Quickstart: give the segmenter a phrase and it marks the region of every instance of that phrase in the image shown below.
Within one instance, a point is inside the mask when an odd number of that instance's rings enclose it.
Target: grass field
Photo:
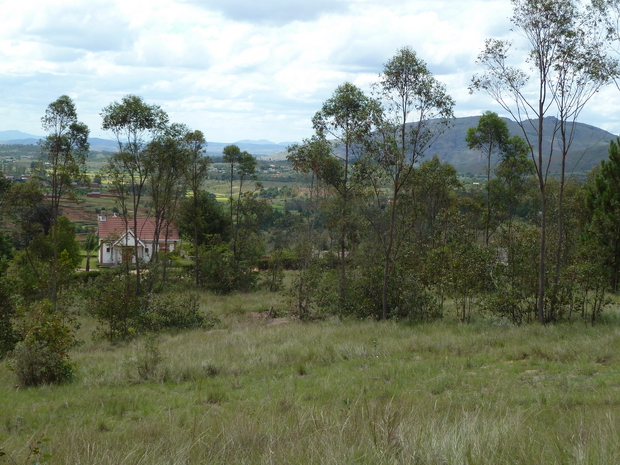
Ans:
[[[213,329],[161,335],[156,346],[141,340],[119,345],[91,341],[90,332],[96,323],[84,318],[80,334],[86,341],[72,354],[80,369],[77,379],[68,385],[18,389],[12,374],[4,365],[0,367],[0,446],[19,463],[24,463],[30,437],[47,436],[46,453],[52,454],[51,463],[78,464],[318,463],[521,464],[546,463],[607,464],[620,463],[620,319],[613,309],[597,327],[577,323],[549,326],[532,325],[519,327],[485,319],[466,325],[446,320],[414,327],[395,323],[329,320],[305,324],[288,318],[268,319],[265,311],[272,305],[282,314],[286,304],[275,294],[261,292],[224,297],[203,294],[202,308],[217,315],[221,322]],[[159,357],[146,380],[137,373],[141,363]]]

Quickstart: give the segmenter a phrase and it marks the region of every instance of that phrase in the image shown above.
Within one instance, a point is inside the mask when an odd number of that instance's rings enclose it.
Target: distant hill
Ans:
[[[214,142],[208,141],[207,146],[207,154],[214,156],[221,156],[223,148],[232,144],[236,145],[242,150],[247,151],[258,158],[266,158],[280,152],[285,151],[286,147],[292,143],[288,142],[276,143],[266,140],[241,140],[233,143]],[[14,130],[0,131],[0,144],[13,145],[35,145],[45,136],[38,136],[29,134]],[[115,140],[98,138],[89,138],[91,150],[95,152],[114,152],[118,150],[118,145]]]
[[[460,173],[467,173],[478,174],[483,172],[485,164],[479,152],[468,149],[465,140],[468,127],[476,127],[480,116],[474,116],[455,119],[451,128],[438,138],[426,154],[427,159],[436,153],[442,161],[450,162]],[[582,123],[576,123],[576,129],[575,138],[568,156],[567,171],[587,172],[608,156],[609,142],[617,136],[601,129]],[[266,140],[241,140],[233,143],[258,158],[285,159],[287,154],[286,147],[293,143],[289,142],[276,143]],[[29,145],[36,144],[41,137],[13,130],[0,131],[0,144],[12,144]],[[106,151],[113,152],[117,150],[117,143],[113,140],[97,138],[90,138],[91,150],[98,152]],[[221,156],[223,148],[231,143],[214,142],[208,141],[207,152],[210,156]],[[511,135],[522,135],[521,130],[516,123],[504,117]],[[550,132],[555,118],[547,118],[545,122],[545,132],[548,136],[546,147],[550,144]],[[559,161],[557,155],[551,166],[552,171],[557,172],[559,168]],[[535,140],[533,131],[529,135]]]
[[[483,171],[486,161],[482,159],[480,152],[468,149],[465,140],[468,127],[477,127],[479,116],[454,119],[454,125],[434,143],[427,153],[427,158],[436,153],[441,160],[451,163],[459,172],[477,174]],[[567,158],[567,172],[586,172],[590,170],[608,156],[609,142],[617,136],[601,129],[582,123],[576,123],[575,137]],[[551,117],[544,120],[544,133],[546,134],[545,151],[548,151],[551,140],[551,131],[556,119]],[[523,137],[521,129],[514,121],[504,118],[507,123],[510,134]],[[560,164],[559,154],[556,150],[551,166],[552,172],[558,172]],[[532,129],[528,134],[532,143],[536,141],[535,133]]]
[[[486,162],[479,151],[468,149],[465,138],[468,128],[477,126],[480,116],[453,119],[451,127],[440,136],[425,153],[425,159],[430,159],[433,155],[437,154],[440,160],[451,164],[461,173],[482,174],[485,170]],[[582,123],[576,123],[574,140],[567,158],[567,173],[578,172],[588,172],[602,160],[607,158],[609,142],[617,136],[601,129]],[[544,122],[544,132],[545,136],[544,149],[547,154],[551,141],[551,131],[557,119],[548,117]],[[521,128],[512,120],[503,118],[506,122],[511,135],[523,136]],[[556,149],[550,168],[552,173],[557,173],[560,169],[559,151]],[[537,139],[534,130],[529,130],[528,135],[531,143],[536,143]],[[286,151],[274,156],[274,158],[286,158]],[[497,159],[492,160],[493,164],[499,160]]]
[[[42,137],[30,134],[15,130],[8,130],[6,131],[0,131],[0,143],[7,143],[16,144],[15,140],[28,140],[33,139],[36,141]],[[27,142],[21,145],[29,145]],[[9,142],[3,142],[5,141],[11,141]]]
[[[242,151],[246,151],[258,158],[269,158],[276,154],[286,151],[286,147],[293,143],[288,142],[276,143],[266,140],[242,140],[231,143],[238,146]],[[212,142],[208,141],[207,152],[209,155],[216,156],[221,156],[224,147],[232,144],[230,143]]]

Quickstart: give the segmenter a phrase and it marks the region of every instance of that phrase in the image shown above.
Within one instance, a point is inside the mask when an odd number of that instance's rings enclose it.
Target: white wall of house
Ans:
[[[99,264],[110,265],[117,265],[122,263],[123,255],[123,249],[128,246],[134,254],[135,248],[135,241],[131,231],[127,238],[124,236],[113,242],[105,242],[100,239],[99,260]],[[152,241],[142,241],[138,240],[138,257],[143,262],[150,261],[153,254],[153,246]],[[168,241],[167,248],[170,253],[176,251],[176,241]],[[165,247],[164,243],[159,243],[160,250]],[[133,257],[131,262],[135,263],[135,257]]]

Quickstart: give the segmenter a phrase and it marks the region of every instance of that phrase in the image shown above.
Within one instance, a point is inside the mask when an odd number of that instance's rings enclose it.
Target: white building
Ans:
[[[133,229],[135,220],[129,219],[126,224],[124,219],[115,215],[110,218],[103,214],[98,216],[98,225],[99,247],[98,262],[100,266],[116,266],[128,260],[135,263],[135,249],[136,241],[138,246],[137,257],[141,262],[149,261],[153,255],[155,227],[155,221],[151,218],[137,218],[137,233]],[[171,224],[167,229],[160,231],[158,245],[159,252],[174,252],[178,248],[180,241],[177,228]]]

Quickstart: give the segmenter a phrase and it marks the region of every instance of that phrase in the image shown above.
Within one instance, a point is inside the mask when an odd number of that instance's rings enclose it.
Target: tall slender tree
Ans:
[[[192,195],[193,227],[194,259],[194,275],[196,287],[199,285],[199,234],[201,221],[200,208],[200,194],[203,182],[208,178],[208,171],[211,160],[206,154],[207,143],[202,132],[198,130],[187,132],[182,141],[189,157],[184,173],[185,181]]]
[[[413,226],[413,217],[403,208],[406,204],[401,197],[405,187],[412,178],[416,165],[432,144],[447,128],[452,118],[454,101],[447,93],[444,85],[435,79],[425,64],[410,47],[404,47],[397,51],[396,55],[385,64],[378,81],[374,87],[377,98],[382,104],[382,112],[375,112],[376,117],[375,122],[376,132],[369,155],[365,160],[370,162],[379,170],[368,170],[367,173],[373,172],[383,180],[374,186],[387,185],[387,197],[378,189],[373,189],[378,200],[389,197],[390,201],[385,205],[379,205],[378,212],[384,211],[387,216],[384,222],[388,227],[375,228],[379,233],[380,243],[383,249],[382,319],[386,319],[389,313],[388,302],[388,293],[389,281],[397,259],[400,247],[408,232]]]
[[[509,64],[511,56],[511,43],[505,40],[491,39],[486,41],[485,48],[479,56],[478,61],[485,69],[484,74],[474,76],[470,90],[481,90],[489,93],[520,126],[524,137],[530,146],[540,193],[541,215],[539,262],[539,285],[537,304],[539,321],[545,322],[553,318],[553,306],[545,309],[547,232],[547,181],[553,156],[559,151],[562,164],[562,184],[564,177],[566,158],[571,144],[575,121],[586,104],[601,87],[618,75],[616,62],[607,57],[604,39],[600,29],[602,25],[583,8],[580,0],[511,0],[513,5],[512,22],[516,31],[524,37],[528,45],[527,55],[523,58],[530,66],[531,74]],[[556,116],[551,131],[546,131],[544,121],[547,116]],[[558,241],[555,276],[559,276],[561,241]]]
[[[115,102],[104,108],[101,114],[103,119],[102,128],[113,133],[117,141],[119,151],[109,158],[106,168],[107,173],[117,191],[118,198],[121,204],[121,212],[127,226],[129,222],[128,211],[126,207],[127,199],[131,201],[134,234],[137,234],[137,228],[138,216],[142,198],[151,166],[146,148],[148,143],[164,131],[168,122],[168,116],[159,106],[146,104],[140,96],[128,95],[119,102]],[[138,242],[134,241],[134,256],[136,268],[136,294],[140,293],[141,285],[140,272],[141,268]]]
[[[167,249],[167,242],[169,227],[173,223],[179,202],[186,193],[185,174],[190,161],[190,154],[183,141],[190,130],[184,125],[175,123],[169,126],[150,142],[147,147],[147,155],[148,173],[146,185],[147,191],[150,195],[152,208],[150,214],[154,220],[155,226],[153,241],[153,253],[150,260],[156,263],[159,259],[160,242],[164,242],[164,248]],[[160,239],[163,233],[163,240]]]
[[[313,126],[319,139],[334,138],[337,146],[332,148],[332,155],[341,160],[342,170],[337,169],[333,163],[333,169],[326,171],[331,177],[329,181],[338,194],[338,235],[340,266],[340,280],[339,284],[340,304],[341,309],[346,305],[347,291],[346,268],[346,257],[348,245],[347,239],[351,232],[351,206],[353,187],[350,178],[352,159],[361,155],[364,145],[364,141],[370,133],[373,126],[373,120],[379,108],[377,102],[364,94],[359,88],[347,81],[338,87],[312,119]]]
[[[53,251],[53,257],[50,264],[51,268],[51,274],[49,294],[52,300],[54,310],[57,302],[57,294],[58,238],[57,228],[61,199],[71,191],[72,182],[84,177],[89,148],[88,138],[89,130],[85,124],[78,121],[75,105],[70,97],[63,95],[49,105],[45,114],[41,119],[42,127],[48,134],[40,143],[41,153],[41,162],[47,167],[50,191],[49,197],[51,204],[51,235]]]
[[[495,113],[487,110],[480,118],[477,126],[468,128],[466,139],[468,148],[481,151],[485,158],[486,162],[486,206],[485,231],[485,245],[488,245],[490,236],[491,208],[491,198],[490,191],[491,187],[492,157],[499,155],[504,151],[508,140],[510,136],[506,122]]]
[[[257,177],[256,170],[256,159],[246,151],[241,151],[237,145],[229,145],[223,149],[223,162],[229,164],[229,209],[232,238],[233,255],[236,263],[240,262],[239,243],[239,230],[240,220],[243,211],[242,206],[242,202],[244,194],[244,186],[248,180],[252,180],[256,181]],[[239,184],[237,189],[234,188],[234,181],[237,180]]]

